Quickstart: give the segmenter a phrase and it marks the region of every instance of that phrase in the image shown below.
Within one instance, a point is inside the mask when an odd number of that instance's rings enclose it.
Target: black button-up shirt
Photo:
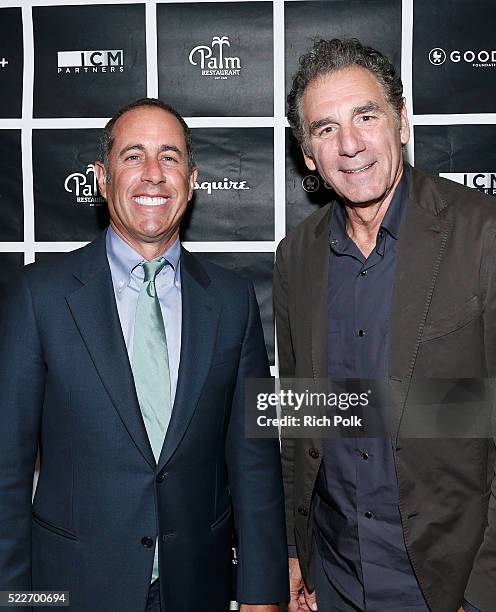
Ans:
[[[323,462],[317,479],[314,517],[316,540],[326,573],[335,586],[359,608],[368,612],[382,612],[393,604],[396,611],[424,612],[428,609],[417,582],[406,551],[398,506],[398,493],[391,440],[383,438],[326,439]],[[346,231],[347,214],[344,206],[336,205],[331,223],[328,295],[328,374],[330,378],[379,379],[388,377],[388,339],[393,279],[399,232],[407,197],[408,170],[405,166],[404,173],[379,230],[376,247],[366,259]]]

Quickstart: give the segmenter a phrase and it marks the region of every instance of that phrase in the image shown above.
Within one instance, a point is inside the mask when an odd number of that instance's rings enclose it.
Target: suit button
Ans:
[[[369,458],[369,454],[365,451],[363,451],[361,455],[362,459],[367,460]]]
[[[141,541],[141,544],[146,548],[152,548],[154,545],[154,540],[148,537],[143,537]]]
[[[315,448],[311,448],[308,451],[308,453],[312,459],[318,459],[320,455],[319,450]]]
[[[163,471],[159,473],[156,479],[157,482],[160,483],[164,481],[166,477],[167,473],[168,472]]]
[[[371,519],[373,515],[372,512],[368,511],[366,512],[365,513],[365,517],[369,519]]]
[[[303,516],[307,516],[308,515],[308,511],[306,507],[302,506],[299,506],[298,509],[298,513]]]

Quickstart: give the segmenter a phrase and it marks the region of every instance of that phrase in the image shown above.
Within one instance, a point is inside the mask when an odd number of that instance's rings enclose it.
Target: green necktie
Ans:
[[[144,270],[144,280],[139,294],[135,318],[132,363],[132,368],[138,399],[148,436],[156,462],[158,462],[171,414],[170,374],[166,335],[159,300],[156,292],[155,281],[156,276],[163,267],[168,264],[167,260],[161,258],[140,264]]]

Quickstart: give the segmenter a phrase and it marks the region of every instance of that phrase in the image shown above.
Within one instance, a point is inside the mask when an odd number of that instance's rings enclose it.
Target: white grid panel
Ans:
[[[173,2],[189,4],[189,0],[3,0],[2,7],[21,7],[23,20],[24,60],[22,119],[0,119],[0,129],[21,129],[24,208],[24,240],[19,242],[0,242],[0,252],[23,252],[25,264],[34,261],[36,252],[65,252],[84,246],[85,242],[36,242],[35,237],[32,154],[32,129],[64,129],[103,128],[109,117],[38,119],[33,118],[34,46],[33,35],[32,7],[47,6],[145,4],[147,73],[147,95],[155,98],[158,94],[157,9],[157,5]],[[285,115],[285,39],[284,16],[286,2],[298,0],[273,0],[274,115],[269,117],[203,117],[185,118],[191,128],[214,127],[230,127],[237,128],[268,127],[274,130],[274,241],[206,242],[186,242],[185,247],[192,251],[203,252],[275,252],[278,242],[284,237],[286,224],[285,195],[285,130],[288,125]],[[404,91],[412,132],[410,141],[406,148],[406,157],[414,163],[414,126],[419,125],[496,124],[496,114],[413,115],[413,85],[412,81],[413,55],[413,22],[414,0],[402,0],[402,22],[401,27],[402,45],[401,60]],[[216,0],[216,3],[227,2],[255,2],[259,0]]]
[[[144,4],[146,14],[147,94],[151,97],[158,96],[157,13],[157,4],[168,4],[168,0],[3,0],[2,7],[22,7],[24,51],[22,119],[0,119],[0,129],[21,129],[24,208],[24,240],[19,242],[0,242],[0,252],[24,252],[25,264],[34,261],[36,252],[63,252],[72,250],[86,244],[79,242],[36,242],[34,227],[33,172],[32,165],[32,132],[34,128],[55,129],[102,128],[109,118],[82,118],[36,119],[32,118],[33,104],[34,52],[32,8],[38,6],[96,5],[123,4]],[[285,210],[285,129],[288,125],[285,115],[285,67],[284,0],[273,0],[274,44],[274,117],[203,117],[185,118],[192,128],[211,127],[271,127],[274,132],[274,223],[275,237],[273,241],[243,242],[188,242],[184,245],[192,251],[213,252],[275,252],[278,243],[285,234],[286,215]],[[417,125],[496,124],[496,114],[413,115],[413,101],[412,66],[413,60],[413,20],[414,0],[402,0],[402,77],[406,102],[412,130],[411,139],[405,150],[408,160],[414,163],[414,137],[413,128]],[[216,0],[216,2],[255,2],[259,0]],[[182,2],[186,4],[191,0],[169,0],[175,3]]]
[[[21,129],[24,208],[24,241],[14,242],[0,242],[0,252],[17,252],[24,253],[25,264],[34,261],[36,252],[65,252],[84,246],[84,242],[35,242],[32,156],[32,128],[64,129],[87,128],[102,128],[109,118],[86,118],[32,119],[33,101],[34,56],[32,8],[36,6],[48,6],[130,4],[145,4],[146,15],[147,93],[151,98],[158,95],[157,31],[156,8],[158,4],[169,3],[167,0],[2,0],[2,8],[17,7],[22,8],[24,48],[24,61],[22,119],[0,119],[0,129]],[[287,126],[284,95],[285,79],[284,0],[273,0],[274,42],[274,117],[205,117],[185,118],[191,127],[272,127],[274,131],[274,214],[275,240],[254,242],[186,242],[185,247],[192,251],[211,252],[275,252],[278,243],[285,233],[285,130]],[[417,125],[496,124],[496,114],[414,115],[412,111],[413,105],[412,63],[413,53],[413,0],[402,0],[402,78],[411,127]],[[412,128],[412,137],[406,149],[408,160],[414,162],[414,141]],[[217,3],[228,2],[249,2],[258,0],[216,0]],[[189,3],[191,0],[170,0],[176,3]],[[273,376],[277,371],[277,365],[270,368]],[[233,602],[232,609],[237,609]]]
[[[72,250],[84,244],[79,242],[35,242],[32,158],[32,128],[56,129],[101,128],[109,118],[84,118],[36,119],[32,118],[33,102],[34,54],[32,8],[39,6],[97,5],[122,4],[144,4],[146,13],[147,95],[155,98],[158,94],[157,26],[156,9],[158,4],[167,4],[168,0],[3,0],[2,7],[21,7],[24,33],[24,62],[22,119],[0,119],[0,129],[21,129],[24,206],[24,242],[0,242],[0,252],[25,252],[25,264],[34,261],[35,253],[49,251],[62,252]],[[274,216],[275,241],[225,243],[221,241],[185,243],[191,251],[218,252],[274,252],[278,243],[285,233],[285,130],[287,126],[284,95],[285,79],[284,0],[273,0],[274,42],[274,117],[203,117],[185,118],[191,127],[271,127],[274,131]],[[416,125],[496,124],[496,114],[416,115],[412,113],[413,100],[412,71],[413,41],[413,0],[402,0],[402,77],[406,102],[412,128]],[[406,149],[408,160],[414,162],[414,141],[412,129],[412,137]],[[229,2],[255,2],[259,0],[216,0],[216,3]],[[170,0],[171,2],[188,4],[191,0]]]

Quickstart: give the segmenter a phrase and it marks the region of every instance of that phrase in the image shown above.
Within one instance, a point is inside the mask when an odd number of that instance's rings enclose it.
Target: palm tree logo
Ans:
[[[212,49],[215,45],[219,46],[219,68],[224,68],[223,61],[223,53],[222,49],[224,45],[230,46],[229,38],[226,36],[218,37],[220,36],[214,36],[212,39]]]

